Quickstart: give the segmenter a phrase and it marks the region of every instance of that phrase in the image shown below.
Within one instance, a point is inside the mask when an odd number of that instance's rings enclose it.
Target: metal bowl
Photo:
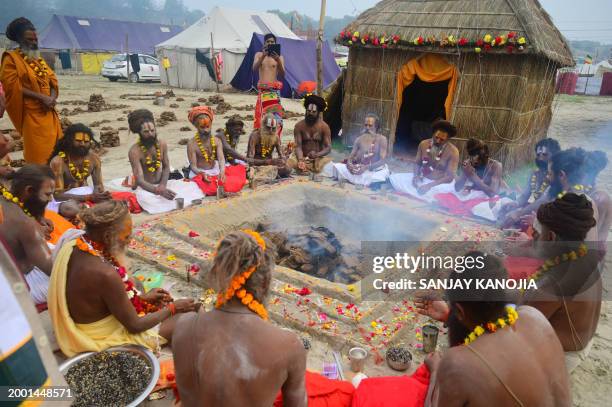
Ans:
[[[123,345],[112,347],[105,350],[102,352],[130,352],[137,355],[146,361],[152,371],[151,379],[141,394],[129,404],[126,407],[136,407],[145,400],[155,387],[160,375],[160,369],[159,362],[153,353],[148,349],[140,345],[126,344]],[[64,376],[72,366],[83,360],[96,354],[98,352],[83,352],[69,359],[59,366],[59,370]]]
[[[412,356],[411,353],[406,350],[410,356],[409,360],[405,362],[398,361],[394,361],[389,358],[389,356],[386,357],[387,364],[394,370],[399,371],[404,371],[409,369],[411,365],[412,360]]]

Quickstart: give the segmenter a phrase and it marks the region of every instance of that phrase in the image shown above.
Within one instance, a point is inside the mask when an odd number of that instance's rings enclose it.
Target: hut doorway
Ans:
[[[450,80],[434,82],[424,82],[417,76],[411,84],[404,89],[402,96],[402,103],[400,107],[396,129],[394,151],[396,155],[413,154],[421,141],[431,137],[431,124],[438,119],[446,119],[445,102],[448,96],[448,87]]]
[[[441,55],[435,54],[423,54],[404,65],[398,74],[397,103],[397,119],[395,131],[392,135],[393,154],[398,155],[413,154],[421,141],[431,136],[431,123],[440,118],[446,119],[450,118],[451,108],[458,77],[458,69]]]

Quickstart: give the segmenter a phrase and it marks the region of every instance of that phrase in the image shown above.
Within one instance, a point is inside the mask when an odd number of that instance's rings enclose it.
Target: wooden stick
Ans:
[[[323,83],[323,72],[322,49],[323,35],[324,25],[324,21],[326,10],[326,0],[321,0],[321,7],[317,45],[317,94],[322,97]]]
[[[213,63],[213,68],[215,67],[214,62],[214,49],[213,34],[211,31],[211,63]],[[214,70],[214,78],[216,86],[216,90],[218,94],[219,92],[219,84],[217,78],[217,72],[215,68]]]

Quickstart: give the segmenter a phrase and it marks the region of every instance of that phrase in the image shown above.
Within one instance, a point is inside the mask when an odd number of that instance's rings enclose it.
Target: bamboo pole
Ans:
[[[322,97],[323,85],[323,68],[322,53],[324,22],[325,15],[326,11],[326,0],[321,0],[321,7],[317,45],[317,94]]]
[[[130,67],[131,63],[129,51],[128,35],[126,32],[126,38],[125,42],[126,50],[127,72],[127,76],[128,84],[130,81]]]

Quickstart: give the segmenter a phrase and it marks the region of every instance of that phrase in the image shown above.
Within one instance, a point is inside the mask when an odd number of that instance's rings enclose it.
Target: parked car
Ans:
[[[159,63],[156,57],[144,54],[138,54],[140,68],[139,72],[135,72],[131,63],[130,68],[130,74],[128,79],[126,54],[117,54],[103,64],[102,72],[102,76],[114,82],[120,79],[126,79],[130,82],[147,81],[160,81]]]

